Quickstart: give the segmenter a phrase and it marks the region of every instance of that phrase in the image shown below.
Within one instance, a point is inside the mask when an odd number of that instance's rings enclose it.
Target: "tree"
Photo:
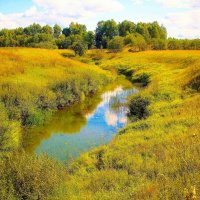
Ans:
[[[158,22],[155,21],[155,22],[149,24],[148,27],[149,32],[151,36],[151,38],[161,39],[165,39],[166,41],[167,36],[167,32],[165,27],[164,26],[160,26],[158,23]]]
[[[77,23],[72,22],[69,27],[70,29],[71,34],[74,35],[82,35],[86,33],[87,29],[85,25]]]
[[[118,35],[118,27],[117,23],[113,20],[109,20],[105,21],[102,21],[98,22],[97,27],[95,32],[96,34],[96,39],[95,37],[96,43],[97,48],[107,48],[107,44],[109,40],[113,39],[114,37]]]
[[[128,35],[129,34],[134,33],[135,31],[135,24],[133,22],[125,20],[125,22],[124,20],[121,24],[120,22],[118,26],[119,32],[119,36],[123,36],[123,37]]]
[[[137,24],[136,27],[136,32],[143,36],[145,40],[145,41],[149,43],[151,38],[151,37],[148,30],[148,25],[145,23],[141,23],[141,22]]]
[[[136,47],[137,45],[137,39],[135,35],[136,34],[130,34],[126,36],[124,40],[124,44],[127,45],[131,45],[129,46]]]
[[[123,37],[117,36],[116,37],[109,41],[108,44],[108,49],[114,52],[119,52],[123,50],[124,45],[124,41]]]
[[[74,49],[75,54],[81,56],[82,56],[86,53],[87,49],[87,45],[82,41],[77,41],[79,42],[75,42],[73,43],[71,48],[72,48],[73,51]]]
[[[141,34],[137,33],[133,34],[131,34],[126,36],[125,39],[125,45],[130,45],[133,49],[130,50],[137,51],[143,51],[147,48],[147,44],[144,38]]]
[[[87,29],[85,25],[77,23],[72,22],[69,26],[69,27],[63,29],[63,34],[67,37],[71,35],[82,35],[86,34]]]
[[[137,46],[139,50],[140,51],[142,51],[146,50],[147,46],[147,44],[144,38],[141,34],[136,34],[137,42]]]
[[[181,49],[181,44],[179,40],[174,38],[169,38],[167,42],[167,45],[168,49],[172,50]]]
[[[46,34],[53,35],[53,31],[52,27],[48,26],[50,25],[46,25],[42,27],[42,31],[41,32]]]
[[[55,24],[53,28],[53,34],[55,38],[58,38],[61,34],[62,30],[60,26],[56,24]]]
[[[24,32],[25,34],[33,36],[34,35],[38,33],[41,33],[42,29],[42,27],[38,24],[35,23],[31,25],[25,28],[24,27]]]
[[[154,50],[165,50],[166,48],[166,40],[160,39],[152,39],[151,44],[152,44],[151,48]]]
[[[93,31],[89,31],[85,34],[84,39],[84,40],[87,44],[88,46],[88,50],[89,49],[93,48],[91,47],[94,46],[95,42],[95,35]]]
[[[56,38],[56,42],[55,40],[57,46],[58,46],[59,49],[66,49],[70,47],[71,43],[71,41],[69,37],[65,37],[65,36],[63,33],[62,36],[61,34],[57,40]]]
[[[66,37],[70,36],[71,33],[70,28],[66,27],[68,28],[64,28],[62,32],[62,34],[66,36]]]

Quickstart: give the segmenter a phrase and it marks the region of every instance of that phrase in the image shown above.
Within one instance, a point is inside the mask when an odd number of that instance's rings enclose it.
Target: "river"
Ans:
[[[27,129],[24,137],[23,144],[25,151],[29,153],[33,153],[40,155],[44,153],[49,155],[49,156],[62,161],[66,161],[72,158],[76,158],[83,152],[87,151],[92,148],[109,142],[114,137],[116,133],[128,123],[127,112],[127,107],[125,103],[128,97],[132,94],[137,93],[137,89],[135,89],[130,85],[118,83],[111,89],[106,89],[106,91],[97,94],[93,97],[87,98],[84,102],[75,104],[62,110],[57,111],[53,116],[51,120],[46,123],[42,126],[35,127]]]

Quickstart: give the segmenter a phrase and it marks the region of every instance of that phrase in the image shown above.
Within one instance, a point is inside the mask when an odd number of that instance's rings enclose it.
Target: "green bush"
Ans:
[[[147,118],[149,115],[148,107],[150,103],[149,100],[140,96],[135,96],[130,100],[129,107],[129,116],[132,117],[137,120],[139,119],[139,120]]]
[[[72,47],[72,51],[73,49],[76,55],[82,56],[86,53],[87,49],[87,45],[85,44],[83,43],[85,42],[79,41],[77,42],[75,42],[73,43],[71,49]]]
[[[0,127],[0,157],[4,156],[11,151],[13,151],[20,147],[20,143],[20,123],[16,121],[12,120],[12,121],[9,120],[8,115],[4,106],[0,103],[0,120],[1,118]]]
[[[150,82],[150,75],[146,73],[143,73],[139,75],[132,78],[132,82],[135,83],[139,83],[143,85],[141,86],[147,86]]]
[[[137,34],[130,34],[126,36],[124,42],[125,40],[125,45],[130,45],[132,48],[128,51],[132,52],[143,51],[147,49],[147,44],[144,38],[141,34],[135,33]]]
[[[191,88],[199,92],[200,90],[200,76],[198,76],[194,79],[193,79],[189,85]]]
[[[113,52],[119,52],[123,50],[124,44],[124,39],[122,37],[118,36],[116,36],[116,37],[108,42],[108,49]]]
[[[58,49],[57,45],[55,43],[51,42],[42,42],[34,44],[33,45],[32,47],[38,48],[53,49]]]

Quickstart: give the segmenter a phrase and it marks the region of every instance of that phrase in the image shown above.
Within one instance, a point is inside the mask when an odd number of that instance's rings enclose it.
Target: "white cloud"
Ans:
[[[151,0],[153,1],[149,0],[130,0],[135,4],[141,4],[139,5],[146,3],[152,3],[152,1],[155,3],[157,3],[165,7],[170,8],[195,8],[200,7],[200,0]]]
[[[113,126],[113,127],[117,126],[118,118],[117,114],[113,112],[112,113],[109,109],[107,112],[106,110],[105,116],[105,120],[108,126]]]
[[[200,1],[198,0],[155,0],[156,2],[161,4],[162,5],[166,7],[181,8],[193,8],[200,7]]]
[[[20,26],[26,26],[35,22],[42,24],[49,24],[51,25],[57,23],[63,26],[68,25],[72,21],[79,21],[97,15],[98,13],[115,12],[119,11],[123,9],[123,5],[117,0],[107,0],[106,2],[101,0],[84,0],[86,1],[78,0],[33,0],[33,6],[24,12],[22,13],[4,14],[0,13],[0,28],[14,28]]]
[[[84,16],[101,12],[118,11],[122,9],[123,7],[121,3],[118,2],[120,1],[114,0],[107,0],[106,3],[104,1],[100,0],[83,0],[85,1],[79,0],[33,0],[33,3],[39,7],[40,7],[47,10],[49,13],[49,11],[72,16]]]
[[[142,5],[144,2],[144,0],[130,0],[136,5]]]
[[[200,19],[200,9],[193,9],[193,10],[178,12],[172,13],[167,15],[165,19],[164,18],[163,23],[168,29],[169,35],[173,37],[186,38],[195,38],[200,37],[200,24],[195,22],[197,21],[196,20]]]
[[[200,24],[196,22],[200,17],[200,0],[130,0],[135,4],[141,3],[140,4],[140,6],[145,6],[145,5],[154,3],[155,7],[157,3],[157,5],[161,5],[162,7],[166,8],[166,13],[163,13],[163,16],[157,17],[157,21],[162,24],[167,28],[168,32],[168,36],[172,37],[185,38],[195,38],[200,37]]]

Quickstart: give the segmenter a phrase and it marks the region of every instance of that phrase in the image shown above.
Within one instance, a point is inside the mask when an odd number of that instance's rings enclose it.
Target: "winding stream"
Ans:
[[[83,152],[87,151],[92,148],[109,142],[121,127],[122,129],[128,122],[126,105],[124,104],[128,96],[138,91],[131,87],[125,87],[122,85],[118,85],[113,89],[97,95],[94,97],[87,98],[83,103],[79,103],[60,111],[56,112],[52,119],[47,123],[44,126],[36,127],[26,130],[26,133],[23,144],[26,152],[39,154],[45,153],[52,157],[62,161],[66,161],[71,158],[76,158]]]

